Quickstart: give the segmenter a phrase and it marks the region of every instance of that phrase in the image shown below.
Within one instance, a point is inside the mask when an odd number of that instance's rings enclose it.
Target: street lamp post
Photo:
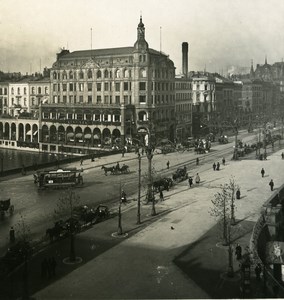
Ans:
[[[140,214],[141,206],[141,201],[140,203],[141,197],[141,157],[139,152],[138,154],[138,161],[139,165],[138,170],[138,192],[137,209],[137,224],[141,224],[141,212]]]
[[[148,188],[147,192],[148,202],[151,201],[152,201],[152,210],[151,215],[154,216],[156,215],[155,204],[155,198],[153,194],[152,181],[152,166],[153,150],[149,144],[147,150],[146,148],[146,153],[148,161]]]
[[[237,123],[237,119],[234,121],[234,125],[233,129],[234,127],[235,138],[235,142],[234,155],[234,159],[237,160],[238,160],[238,130]]]

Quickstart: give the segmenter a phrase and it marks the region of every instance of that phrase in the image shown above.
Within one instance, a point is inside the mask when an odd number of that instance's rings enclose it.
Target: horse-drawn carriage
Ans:
[[[104,170],[106,177],[109,171],[111,175],[125,174],[130,173],[130,171],[129,166],[124,164],[120,167],[118,163],[118,165],[109,167],[105,167],[104,165],[100,168]]]
[[[188,178],[187,169],[185,165],[183,168],[178,168],[175,173],[174,172],[172,176],[173,180],[174,181],[182,181],[187,179]]]
[[[171,186],[172,188],[173,184],[173,180],[170,178],[163,178],[159,179],[153,182],[153,189],[156,193],[157,192],[161,190],[166,190],[168,191]]]
[[[10,198],[6,200],[0,200],[0,215],[2,219],[5,215],[5,213],[10,213],[8,214],[12,215],[14,211],[14,205],[11,205]]]

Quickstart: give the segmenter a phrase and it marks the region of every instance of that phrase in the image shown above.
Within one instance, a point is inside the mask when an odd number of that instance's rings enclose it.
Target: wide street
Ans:
[[[15,211],[13,216],[6,215],[1,222],[0,233],[0,253],[5,253],[8,244],[9,232],[9,228],[18,224],[21,215],[29,227],[33,238],[38,238],[43,236],[47,228],[52,227],[56,217],[53,210],[57,208],[59,198],[62,196],[62,190],[38,190],[37,186],[33,183],[33,176],[31,172],[25,176],[21,176],[17,178],[5,178],[0,183],[1,199],[11,198],[11,203],[15,206]],[[119,197],[120,185],[124,188],[128,196],[136,194],[138,186],[138,161],[134,153],[126,153],[124,158],[119,154],[109,157],[97,158],[95,162],[85,161],[81,167],[79,162],[70,164],[63,167],[72,167],[83,168],[84,187],[75,189],[75,191],[79,196],[82,205],[88,205],[94,207],[100,204],[104,203],[110,206],[117,206]],[[228,161],[231,159],[233,151],[234,137],[230,137],[230,143],[222,145],[218,143],[214,143],[211,152],[206,154],[198,155],[193,151],[177,152],[164,155],[158,154],[153,156],[153,166],[157,174],[154,176],[166,176],[171,177],[177,167],[186,165],[189,175],[195,175],[190,172],[195,163],[196,157],[198,156],[201,164],[205,164],[207,168],[211,168],[212,163],[219,160],[221,163],[221,159],[224,155]],[[101,166],[104,165],[115,165],[117,161],[129,165],[130,170],[130,174],[112,175],[105,176]],[[147,180],[147,159],[145,155],[142,158],[141,168],[142,194],[145,195]],[[255,134],[242,131],[238,138],[247,143],[251,143],[255,142]],[[170,160],[170,169],[166,170],[166,162]]]

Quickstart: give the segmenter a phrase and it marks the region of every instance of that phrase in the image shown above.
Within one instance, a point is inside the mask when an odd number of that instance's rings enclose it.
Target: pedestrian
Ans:
[[[266,159],[267,161],[267,155],[266,151],[263,155],[265,161]]]
[[[242,248],[238,243],[235,250],[235,254],[238,261],[239,260],[242,258]]]
[[[199,158],[197,156],[196,161],[196,165],[199,165]]]
[[[223,156],[222,160],[222,164],[225,165],[225,158]]]
[[[236,199],[240,199],[241,193],[240,194],[240,189],[237,189],[236,194]]]
[[[144,155],[144,151],[145,151],[143,147],[141,153],[142,151],[142,155]]]
[[[123,148],[122,151],[122,157],[124,157],[125,152],[125,148]]]
[[[160,194],[159,192],[160,200],[160,201],[164,201],[164,199],[162,189],[160,189]]]
[[[53,256],[50,260],[51,270],[51,275],[54,276],[56,275],[56,268],[57,264],[55,259]]]
[[[47,259],[45,258],[44,258],[41,264],[41,276],[42,278],[46,278],[47,277],[48,263]]]
[[[221,163],[217,162],[216,169],[218,172],[220,169],[220,164]]]
[[[193,178],[190,176],[188,179],[189,186],[191,189],[193,182]]]
[[[80,166],[84,165],[83,164],[83,159],[81,157],[80,162]]]
[[[258,263],[255,268],[255,272],[256,278],[259,282],[261,278],[260,277],[262,270],[261,265],[262,264]]]
[[[167,169],[169,169],[170,163],[168,160],[166,164],[167,165]]]
[[[216,163],[214,161],[213,166],[213,171],[217,170],[216,169]]]
[[[15,241],[15,232],[13,227],[11,227],[10,230],[9,234],[10,238],[10,243],[14,243]]]
[[[269,183],[271,190],[272,191],[273,191],[274,185],[273,179],[271,179],[271,181]]]
[[[263,167],[261,170],[261,174],[263,178],[264,177],[265,171]]]
[[[281,156],[283,160],[284,158],[284,153],[282,151]]]
[[[198,173],[197,172],[195,180],[196,184],[199,184],[200,182],[200,177]]]
[[[94,162],[95,161],[95,157],[93,153],[91,156],[91,162]]]

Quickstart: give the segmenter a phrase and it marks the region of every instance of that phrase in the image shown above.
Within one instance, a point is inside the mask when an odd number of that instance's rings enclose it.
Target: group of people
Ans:
[[[269,183],[269,185],[272,192],[274,189],[274,182],[272,178]],[[265,171],[263,167],[261,170],[261,176],[264,177],[265,173]]]
[[[43,278],[47,278],[49,279],[55,276],[56,274],[56,269],[57,263],[54,257],[49,257],[51,258],[44,258],[41,264],[41,277]]]
[[[199,174],[197,172],[195,179],[195,183],[198,185],[200,182],[201,181],[200,178]],[[191,188],[193,184],[193,178],[190,176],[189,175],[188,182],[190,188]]]
[[[213,164],[213,171],[216,171],[214,170],[219,171],[220,169],[220,164],[218,161],[216,165],[215,161]],[[224,156],[222,159],[222,164],[225,165],[226,161]]]

